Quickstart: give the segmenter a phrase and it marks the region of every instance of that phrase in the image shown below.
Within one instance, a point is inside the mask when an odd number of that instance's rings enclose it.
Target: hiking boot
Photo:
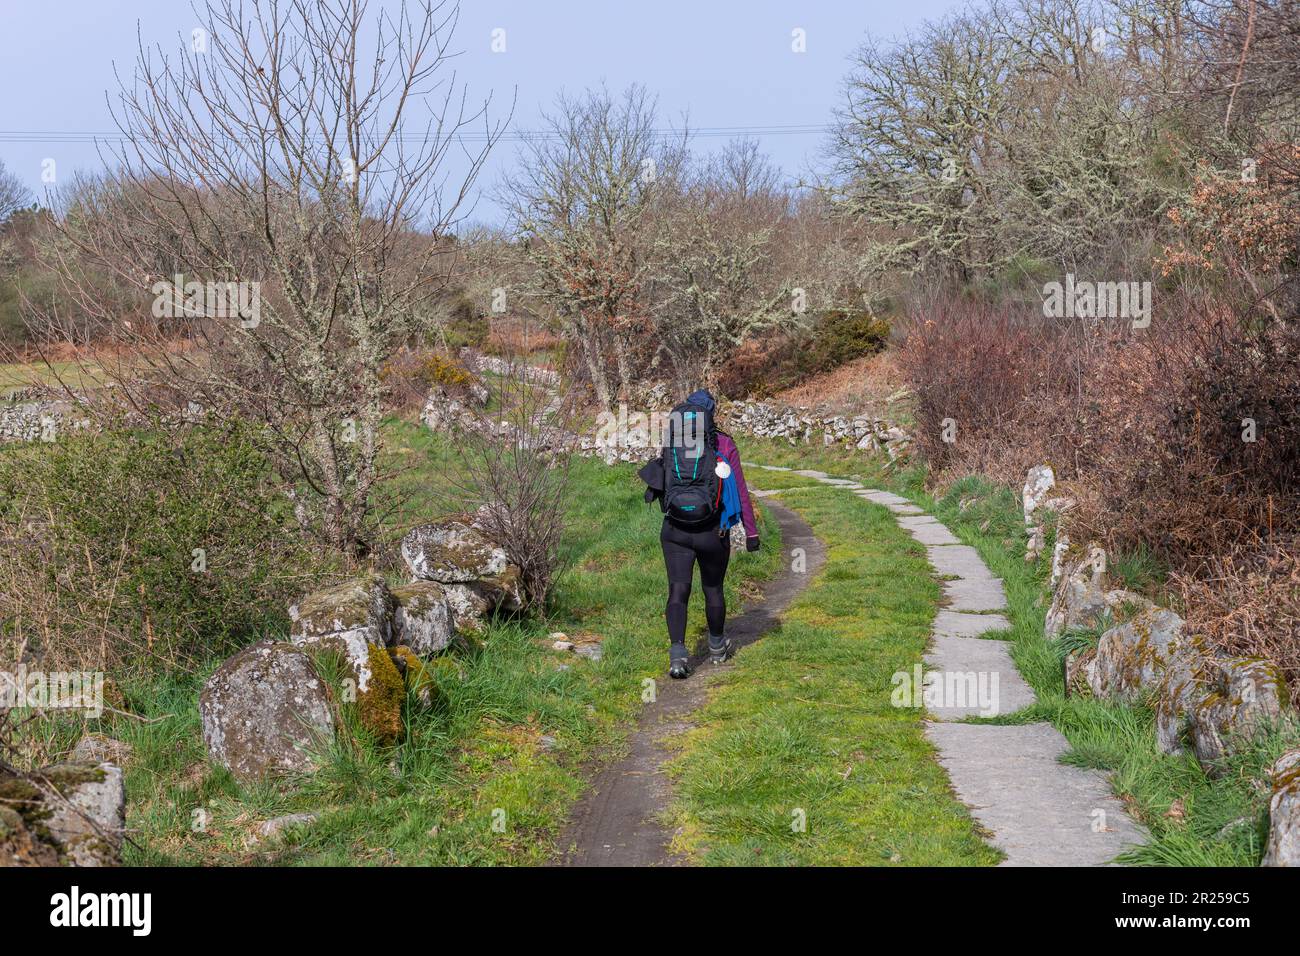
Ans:
[[[685,645],[673,643],[670,648],[670,661],[669,674],[672,679],[684,679],[691,673],[688,657],[688,651]]]
[[[721,664],[730,658],[734,652],[734,645],[730,638],[709,635],[709,650],[710,662],[714,664]]]

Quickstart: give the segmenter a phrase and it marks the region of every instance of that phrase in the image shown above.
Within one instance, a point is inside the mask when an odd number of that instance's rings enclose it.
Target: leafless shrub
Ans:
[[[1215,648],[1234,655],[1265,657],[1281,666],[1294,695],[1300,694],[1300,540],[1293,537],[1287,540],[1242,547],[1208,558],[1192,572],[1176,573],[1171,581],[1181,594],[1189,625],[1197,634],[1203,634]]]
[[[124,144],[105,159],[113,172],[69,197],[61,216],[62,241],[50,250],[72,304],[49,319],[58,338],[75,341],[83,315],[99,317],[114,333],[97,362],[133,405],[195,403],[209,419],[238,415],[260,421],[284,479],[301,487],[299,514],[305,526],[343,554],[364,555],[373,531],[371,496],[377,482],[384,394],[381,372],[387,357],[435,319],[455,255],[449,234],[498,130],[486,118],[487,103],[473,109],[448,71],[457,6],[429,0],[370,15],[366,1],[207,0],[197,10],[207,50],[172,56],[143,48],[113,110]],[[103,313],[102,278],[106,275],[134,291],[138,308],[129,321]],[[480,126],[486,144],[465,156],[462,176],[449,176],[448,158],[469,126]],[[209,294],[196,306],[190,284],[199,289],[239,290],[238,308]]]
[[[474,412],[457,428],[454,435],[459,465],[449,479],[449,493],[463,510],[474,513],[476,522],[488,538],[499,544],[521,572],[521,584],[526,604],[535,610],[544,608],[557,574],[561,571],[561,542],[568,507],[569,467],[576,437],[569,428],[570,411],[555,392],[530,380],[524,360],[514,358],[509,372],[492,380],[494,406]]]

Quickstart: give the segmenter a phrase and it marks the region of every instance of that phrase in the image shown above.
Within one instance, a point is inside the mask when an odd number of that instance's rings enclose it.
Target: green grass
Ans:
[[[1062,732],[1072,747],[1063,758],[1065,763],[1110,772],[1113,791],[1150,833],[1149,844],[1126,852],[1120,862],[1137,865],[1257,866],[1266,832],[1267,793],[1256,785],[1274,758],[1298,740],[1294,729],[1281,729],[1236,758],[1216,776],[1209,776],[1191,755],[1167,756],[1157,750],[1153,715],[1147,707],[1132,707],[1065,695],[1061,662],[1068,644],[1096,640],[1100,629],[1072,634],[1051,642],[1043,634],[1048,558],[1027,564],[1020,506],[1013,490],[968,477],[953,484],[938,501],[921,500],[964,541],[976,547],[994,574],[1002,578],[1008,595],[1013,658],[1038,697],[1037,705],[1008,719],[1015,721],[1048,720]],[[1130,586],[1146,586],[1161,581],[1153,563],[1138,558],[1119,561],[1121,580]]]
[[[1136,549],[1111,553],[1107,557],[1107,569],[1118,587],[1158,598],[1165,589],[1168,576],[1168,567],[1154,552],[1144,545],[1140,545]]]
[[[1145,706],[1132,707],[1064,695],[1062,657],[1070,645],[1095,641],[1098,631],[1072,633],[1052,642],[1043,633],[1049,558],[1026,564],[1022,508],[1016,491],[972,476],[949,485],[937,499],[926,493],[924,468],[916,466],[895,467],[878,456],[864,456],[836,448],[790,447],[786,443],[748,439],[742,442],[747,457],[775,464],[816,469],[901,493],[944,522],[962,541],[976,547],[994,574],[1002,579],[1008,596],[1012,658],[1038,697],[1038,704],[1019,713],[991,719],[995,723],[1051,722],[1070,741],[1063,762],[1109,772],[1113,790],[1150,834],[1150,843],[1127,852],[1119,861],[1130,865],[1257,866],[1267,831],[1267,787],[1260,785],[1273,761],[1283,752],[1300,745],[1300,730],[1293,723],[1272,730],[1209,776],[1192,755],[1168,756],[1157,751],[1153,713]],[[1111,571],[1124,586],[1160,598],[1166,572],[1150,554],[1138,553],[1111,557]]]
[[[980,839],[975,822],[955,797],[922,732],[922,711],[891,706],[892,674],[909,670],[921,659],[940,592],[921,548],[908,537],[885,509],[793,475],[751,468],[746,475],[754,486],[795,488],[782,499],[803,515],[828,547],[828,564],[788,610],[779,626],[742,652],[699,714],[673,766],[677,799],[670,816],[681,831],[677,847],[707,865],[975,865],[996,863],[1000,856]]]
[[[103,383],[98,368],[90,364],[70,360],[66,361],[55,361],[47,365],[43,362],[25,363],[0,363],[0,400],[5,399],[11,391],[40,385],[56,387],[62,381],[75,387],[82,385],[98,386]]]
[[[575,458],[571,515],[565,541],[570,566],[556,586],[554,606],[547,620],[500,621],[476,647],[453,652],[459,670],[440,681],[441,696],[434,710],[409,717],[406,742],[388,749],[369,743],[349,707],[344,707],[346,727],[314,776],[246,787],[207,762],[199,731],[196,699],[206,672],[187,679],[124,688],[131,710],[157,723],[109,717],[97,729],[135,745],[135,757],[127,764],[128,822],[135,843],[126,850],[126,862],[139,865],[244,864],[344,865],[542,863],[555,852],[554,838],[594,766],[617,755],[627,728],[640,709],[642,679],[663,676],[668,656],[663,620],[664,583],[657,507],[643,505],[634,468]],[[435,487],[452,453],[418,425],[390,422],[392,455],[406,464],[390,490],[412,493],[392,521],[428,520],[439,507]],[[778,566],[779,528],[762,518],[762,535],[774,547],[736,557],[726,582],[731,606]],[[249,850],[245,839],[264,819],[293,812],[319,812],[319,821]],[[546,635],[554,630],[603,636],[604,659],[596,662],[552,650]],[[702,603],[692,601],[691,636],[704,633]]]

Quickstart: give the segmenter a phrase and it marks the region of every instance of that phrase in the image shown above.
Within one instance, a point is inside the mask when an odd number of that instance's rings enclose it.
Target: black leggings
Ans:
[[[723,583],[730,556],[729,536],[720,536],[717,528],[693,532],[680,530],[665,519],[661,533],[661,540],[669,585],[666,618],[670,639],[674,644],[684,644],[688,602],[692,585],[693,566],[698,559],[708,627],[711,635],[723,636],[725,620],[725,604]]]

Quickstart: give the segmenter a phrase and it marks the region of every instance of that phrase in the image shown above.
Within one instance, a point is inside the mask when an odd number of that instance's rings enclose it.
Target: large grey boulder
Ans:
[[[421,413],[421,420],[432,432],[453,432],[475,428],[475,415],[465,404],[449,395],[441,386],[435,386],[427,397]]]
[[[446,521],[441,523],[417,526],[407,533],[401,542],[401,554],[415,580],[436,581],[445,584],[466,583],[499,575],[507,570],[508,560],[505,551],[488,540],[470,524],[460,521]]]
[[[1288,704],[1286,685],[1279,669],[1272,662],[1251,658],[1237,658],[1214,662],[1215,666],[1207,669],[1206,692],[1192,709],[1191,717],[1196,756],[1206,770],[1216,770],[1218,762],[1265,727],[1280,720]]]
[[[1087,669],[1088,684],[1094,696],[1128,704],[1136,704],[1149,692],[1153,690],[1165,671],[1175,651],[1183,641],[1184,620],[1172,611],[1159,608],[1150,608],[1140,612],[1130,620],[1106,630],[1099,639],[1096,653]]]
[[[332,694],[305,652],[294,645],[266,641],[247,647],[223,663],[205,684],[199,699],[202,735],[210,757],[242,781],[253,781],[272,774],[309,772],[315,769],[313,754],[333,736],[336,724]]]
[[[455,616],[444,585],[430,581],[419,581],[392,589],[396,605],[394,620],[396,644],[409,646],[417,654],[426,656],[438,653],[449,645],[455,633]]]
[[[289,609],[291,621],[290,642],[301,647],[316,647],[339,654],[344,658],[356,678],[358,692],[366,692],[371,679],[370,647],[388,647],[394,645],[396,601],[382,577],[372,574],[311,594]]]
[[[1127,606],[1134,609],[1148,609],[1155,606],[1150,601],[1138,594],[1122,589],[1109,588],[1105,551],[1093,545],[1086,555],[1064,562],[1045,621],[1045,633],[1048,638],[1054,638],[1070,629],[1095,627]]]
[[[44,769],[40,774],[55,783],[62,799],[46,798],[49,815],[44,822],[51,837],[62,849],[65,863],[76,866],[89,867],[120,865],[122,835],[125,829],[126,796],[122,769],[110,763],[71,762]]]
[[[1269,832],[1261,866],[1278,867],[1300,867],[1300,750],[1292,750],[1282,755],[1274,764],[1271,771],[1272,792],[1269,807]]]
[[[1204,691],[1205,676],[1217,667],[1198,636],[1192,635],[1184,638],[1174,649],[1156,686],[1154,706],[1158,749],[1164,754],[1173,755],[1182,753],[1192,730],[1191,713]]]
[[[95,867],[120,865],[122,837],[125,827],[125,790],[122,770],[108,762],[70,761],[49,766],[29,774],[0,773],[0,866],[59,865]]]

